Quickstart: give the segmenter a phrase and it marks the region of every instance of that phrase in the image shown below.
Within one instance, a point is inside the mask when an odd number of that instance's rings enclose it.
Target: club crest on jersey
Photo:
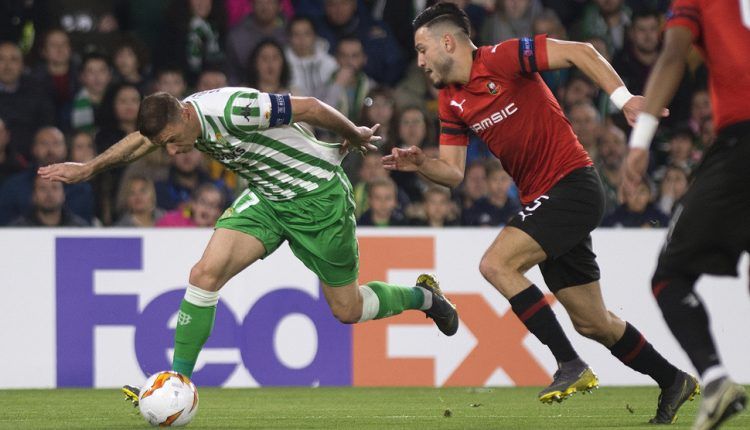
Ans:
[[[491,95],[495,95],[497,94],[499,90],[499,86],[493,82],[492,81],[488,81],[486,85],[488,90]]]
[[[229,143],[220,132],[217,132],[216,135],[216,142],[220,143],[221,144],[226,145]]]

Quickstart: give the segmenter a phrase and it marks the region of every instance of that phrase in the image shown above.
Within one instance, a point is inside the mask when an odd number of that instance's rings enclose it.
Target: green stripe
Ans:
[[[324,160],[305,153],[266,136],[258,132],[252,133],[236,132],[232,132],[233,136],[245,142],[250,142],[259,144],[268,147],[297,160],[320,168],[329,171],[335,170],[337,166],[329,163]],[[222,124],[225,128],[229,129],[226,123],[219,117]]]
[[[190,104],[197,110],[199,118],[200,118],[202,126],[202,138],[207,139],[208,132],[207,130],[205,118],[199,106],[196,102],[191,101]]]
[[[233,123],[231,119],[234,106],[233,104],[235,99],[239,96],[248,93],[235,92],[229,99],[225,107],[223,120],[222,124],[230,133],[234,134],[239,133],[243,133],[246,131],[255,131],[258,127],[256,126],[244,126],[241,128]]]
[[[289,182],[283,182],[269,174],[264,171],[259,170],[255,170],[251,172],[256,175],[261,177],[261,179],[265,180],[270,183],[277,186],[282,189],[287,189],[297,194],[302,194],[310,192],[301,186],[292,184]]]
[[[279,171],[295,178],[304,180],[309,182],[316,183],[325,182],[327,179],[319,177],[309,173],[303,172],[294,167],[288,166],[270,157],[255,153],[250,152],[246,152],[241,158],[253,161],[261,162]]]
[[[240,98],[257,99],[258,97],[258,92],[245,92],[239,91],[235,93],[236,96]]]

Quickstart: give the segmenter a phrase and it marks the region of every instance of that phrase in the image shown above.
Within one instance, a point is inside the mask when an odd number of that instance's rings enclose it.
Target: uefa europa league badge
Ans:
[[[496,95],[498,92],[499,87],[494,82],[490,81],[486,83],[486,85],[490,94],[492,95]]]

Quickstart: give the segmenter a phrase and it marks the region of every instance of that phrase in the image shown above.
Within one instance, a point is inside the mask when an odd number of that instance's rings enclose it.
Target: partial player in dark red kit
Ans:
[[[553,40],[543,36],[505,41],[496,45],[477,48],[469,39],[469,22],[465,14],[451,3],[439,3],[423,11],[414,21],[418,63],[439,90],[439,113],[441,122],[440,155],[438,159],[427,159],[419,148],[396,149],[382,161],[389,170],[417,171],[434,182],[454,187],[463,181],[469,129],[481,137],[517,183],[524,207],[500,233],[483,257],[479,268],[484,277],[509,300],[513,310],[530,331],[550,349],[559,364],[552,383],[539,394],[539,400],[545,402],[560,401],[577,391],[588,390],[599,385],[596,376],[573,348],[541,291],[523,275],[534,265],[539,265],[547,286],[566,309],[577,331],[609,348],[612,354],[633,369],[652,377],[662,389],[656,415],[650,422],[672,423],[679,407],[698,392],[697,380],[666,361],[636,329],[606,309],[599,286],[599,269],[592,250],[590,233],[600,222],[605,204],[602,186],[590,159],[573,132],[559,105],[537,72],[545,70],[576,66],[608,92],[629,119],[634,120],[644,99],[631,95],[610,65],[588,44]]]
[[[737,276],[737,266],[741,253],[750,249],[750,140],[750,0],[678,0],[673,3],[667,24],[664,47],[646,86],[646,106],[639,116],[630,141],[631,149],[625,164],[625,186],[630,187],[646,171],[649,147],[658,124],[655,114],[672,99],[684,71],[685,59],[692,44],[696,44],[704,54],[709,72],[710,93],[717,137],[694,172],[691,185],[675,209],[666,243],[662,250],[652,282],[653,292],[668,325],[701,376],[704,387],[704,395],[694,428],[699,430],[716,428],[727,418],[745,408],[747,397],[744,389],[730,379],[721,362],[710,332],[707,312],[694,289],[697,279],[703,274]]]

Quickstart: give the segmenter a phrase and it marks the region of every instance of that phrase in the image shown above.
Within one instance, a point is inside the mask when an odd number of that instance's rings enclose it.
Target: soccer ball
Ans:
[[[150,376],[139,392],[139,407],[141,415],[152,425],[161,427],[176,426],[183,426],[189,423],[197,412],[199,400],[196,387],[189,378],[175,371],[162,371]]]

